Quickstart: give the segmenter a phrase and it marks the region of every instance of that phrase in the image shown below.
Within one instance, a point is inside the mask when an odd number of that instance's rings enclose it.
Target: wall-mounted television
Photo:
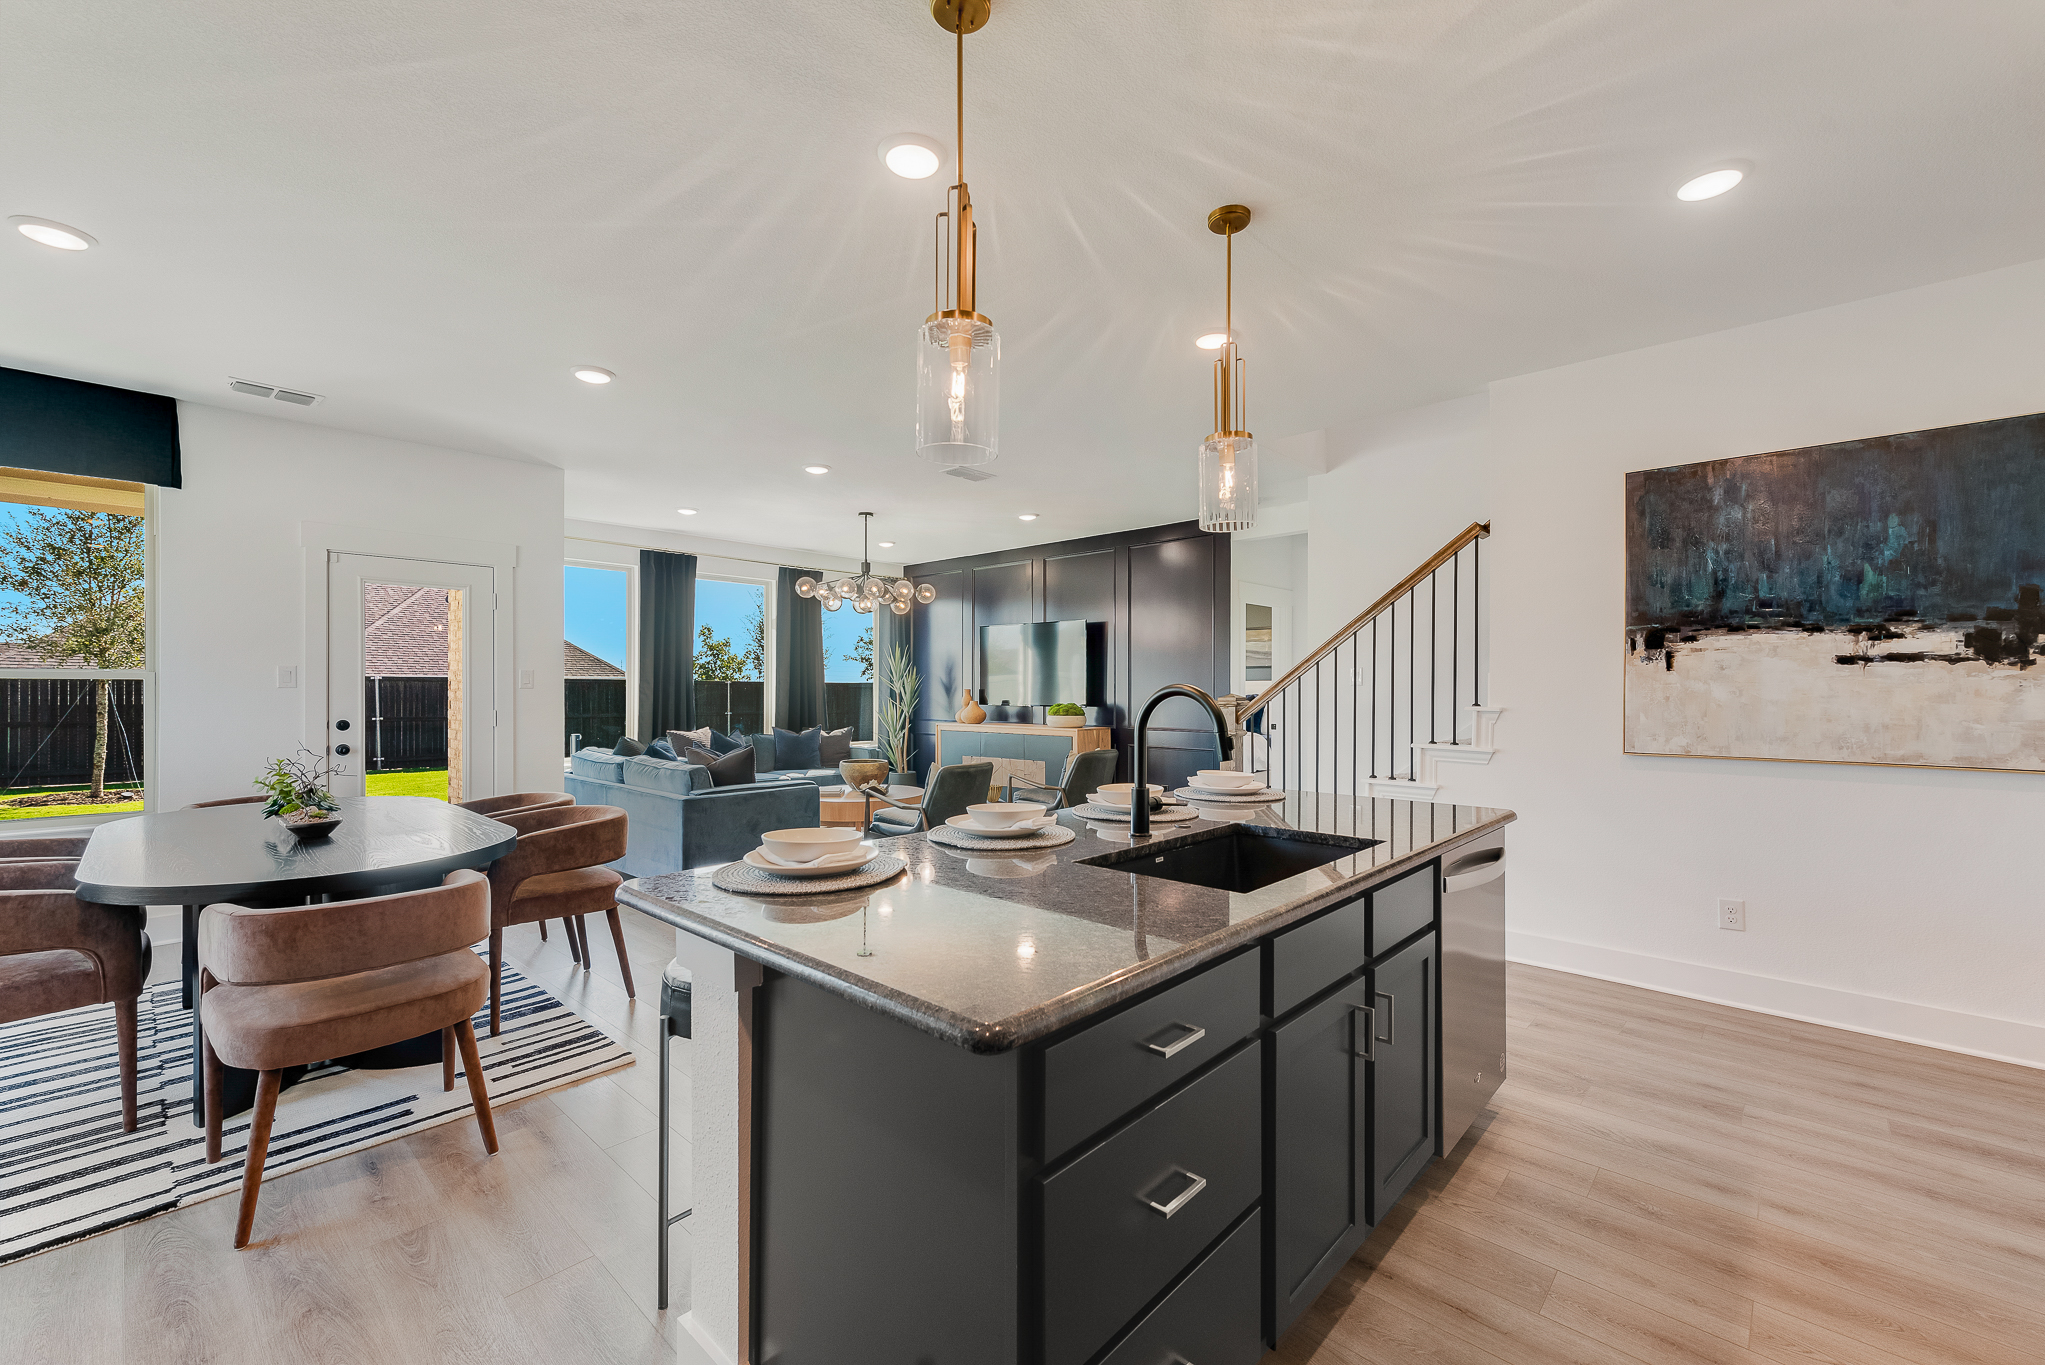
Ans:
[[[1099,700],[1089,692],[1092,678],[1088,622],[1080,620],[979,627],[980,683],[984,699],[988,705],[1043,706],[1066,702],[1087,705]]]

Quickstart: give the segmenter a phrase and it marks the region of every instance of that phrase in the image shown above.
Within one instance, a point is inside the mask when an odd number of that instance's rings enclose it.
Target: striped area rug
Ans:
[[[223,1129],[223,1160],[206,1164],[203,1132],[191,1122],[191,1014],[180,1005],[181,986],[175,980],[144,991],[138,1008],[138,1130],[122,1133],[115,1024],[112,1006],[96,1006],[0,1026],[0,1264],[239,1189],[251,1114],[230,1117]],[[265,1179],[473,1114],[463,1071],[451,1092],[443,1092],[440,1063],[389,1071],[337,1070],[301,1081],[281,1094],[265,1165]],[[631,1064],[634,1055],[508,966],[504,969],[502,1033],[489,1038],[487,1005],[477,1016],[474,1029],[493,1107]]]

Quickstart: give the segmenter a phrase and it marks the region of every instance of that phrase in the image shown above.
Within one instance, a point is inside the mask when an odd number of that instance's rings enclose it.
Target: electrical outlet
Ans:
[[[1744,900],[1720,899],[1718,903],[1718,920],[1720,928],[1733,931],[1746,931],[1746,909]]]

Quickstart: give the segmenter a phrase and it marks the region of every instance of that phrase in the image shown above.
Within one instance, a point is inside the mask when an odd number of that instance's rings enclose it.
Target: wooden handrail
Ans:
[[[1275,683],[1261,691],[1255,700],[1238,712],[1238,724],[1243,723],[1262,709],[1283,689],[1336,649],[1341,644],[1450,560],[1463,548],[1490,535],[1492,525],[1488,522],[1474,522],[1365,610],[1336,632],[1310,655],[1292,668]]]

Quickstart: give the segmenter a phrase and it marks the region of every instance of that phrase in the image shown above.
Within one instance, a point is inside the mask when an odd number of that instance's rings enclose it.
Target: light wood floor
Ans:
[[[1874,1365],[2045,1362],[2045,1074],[1531,968],[1513,967],[1510,978],[1510,1078],[1477,1132],[1427,1172],[1266,1364],[1596,1365]]]
[[[1518,966],[1511,971],[1512,1076],[1477,1132],[1427,1174],[1266,1364],[1595,1365],[1869,1365],[2045,1362],[2045,1074]],[[626,1002],[604,938],[593,974],[572,972],[559,934],[544,948],[527,928],[511,944],[520,968],[636,1048],[644,1065],[499,1110],[500,1158],[485,1159],[471,1124],[456,1123],[282,1178],[265,1187],[255,1247],[230,1250],[233,1199],[221,1199],[0,1269],[0,1361],[13,1362],[511,1363],[696,1361],[674,1319],[687,1307],[688,1223],[675,1230],[677,1277],[668,1315],[653,1309],[654,999],[672,932],[627,915],[640,1004]],[[677,1044],[677,1165],[687,1170],[687,1045]]]

